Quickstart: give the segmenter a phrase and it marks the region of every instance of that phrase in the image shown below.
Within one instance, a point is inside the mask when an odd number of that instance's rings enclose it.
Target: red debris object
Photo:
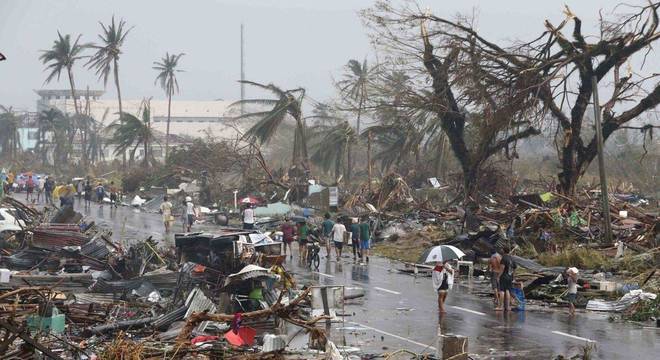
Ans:
[[[218,340],[220,338],[217,336],[209,335],[207,336],[197,336],[192,339],[191,342],[194,345],[198,343],[202,343],[212,341]]]
[[[256,330],[250,327],[245,326],[240,328],[236,334],[233,330],[228,331],[223,337],[232,345],[237,346],[253,346],[256,334]]]
[[[250,196],[248,196],[239,200],[240,204],[250,204],[254,205],[260,203],[260,202],[257,198]]]

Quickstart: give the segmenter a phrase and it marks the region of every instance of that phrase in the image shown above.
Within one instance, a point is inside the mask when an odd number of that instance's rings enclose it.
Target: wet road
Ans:
[[[401,349],[431,353],[436,351],[438,334],[457,334],[469,337],[469,352],[476,358],[507,358],[548,359],[558,355],[571,355],[581,352],[587,342],[595,342],[594,359],[655,359],[660,349],[660,330],[627,324],[609,322],[607,313],[578,312],[576,317],[570,319],[565,310],[532,309],[522,313],[496,313],[490,300],[478,297],[470,293],[483,285],[470,283],[464,278],[458,280],[448,297],[447,315],[438,316],[436,297],[429,278],[401,274],[395,271],[399,264],[382,258],[373,257],[368,265],[353,264],[352,258],[347,257],[338,262],[322,258],[319,272],[312,272],[297,264],[297,251],[293,261],[287,260],[286,268],[294,273],[300,283],[309,284],[357,286],[366,289],[364,298],[353,300],[345,307],[344,323],[333,324],[332,339],[339,345],[355,346],[376,353]],[[108,205],[101,207],[94,205],[88,210],[76,207],[99,224],[113,228],[113,239],[130,242],[152,236],[166,244],[173,244],[173,237],[164,238],[160,215],[143,213],[138,210],[126,207],[111,210]],[[197,226],[194,230],[210,229],[214,226]],[[177,232],[182,224],[177,224]]]

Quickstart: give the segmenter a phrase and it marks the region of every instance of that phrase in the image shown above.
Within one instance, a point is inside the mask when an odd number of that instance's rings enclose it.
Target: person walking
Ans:
[[[303,220],[297,223],[297,239],[299,244],[299,248],[300,260],[302,263],[306,259],[307,251],[307,241],[309,233],[309,228],[305,220]]]
[[[566,298],[569,304],[569,315],[574,317],[575,313],[575,305],[577,297],[577,287],[578,273],[579,273],[578,269],[574,267],[570,267],[565,270],[565,277],[567,281],[568,287],[568,292]]]
[[[35,184],[32,175],[29,175],[26,181],[26,202],[29,202],[31,197],[33,201],[34,200],[34,196],[33,195]]]
[[[84,188],[84,194],[85,208],[87,209],[91,207],[91,199],[93,191],[92,187],[89,180],[88,179],[85,183]]]
[[[98,204],[102,206],[105,195],[105,189],[101,182],[99,182],[95,190]]]
[[[353,255],[353,260],[357,262],[357,259],[362,257],[361,253],[360,244],[360,227],[358,223],[358,218],[351,218],[350,233],[352,244],[351,244]]]
[[[361,223],[359,224],[360,230],[360,241],[361,257],[361,261],[364,262],[365,257],[367,263],[369,262],[370,242],[370,233],[369,218],[366,216],[364,216]]]
[[[5,189],[6,183],[4,171],[0,176],[0,201],[5,195]]]
[[[338,221],[333,226],[331,233],[333,243],[335,248],[336,258],[337,261],[340,261],[342,253],[343,248],[344,238],[346,234],[346,229],[345,225]],[[328,258],[329,260],[329,255]]]
[[[493,291],[494,295],[494,303],[496,308],[500,306],[499,285],[500,274],[501,267],[500,269],[501,264],[500,263],[502,256],[494,249],[489,260],[489,267],[491,287]]]
[[[40,203],[41,201],[41,197],[43,196],[45,184],[45,179],[41,178],[42,177],[37,177],[36,184],[35,184],[37,191],[37,203]]]
[[[438,310],[440,314],[446,313],[445,306],[444,307],[446,300],[448,291],[454,274],[454,270],[447,264],[442,262],[438,262],[434,268],[432,272],[432,283],[435,290],[438,296]]]
[[[249,230],[254,229],[255,222],[255,218],[254,209],[253,209],[251,204],[248,204],[244,210],[243,213],[243,229]]]
[[[292,247],[292,243],[295,237],[296,230],[294,225],[291,221],[287,215],[284,222],[281,226],[281,230],[283,234],[284,248],[284,255],[286,258],[287,252],[287,248],[288,248],[291,260],[293,257]]]
[[[500,304],[496,307],[495,311],[503,311],[501,310],[511,311],[511,289],[513,285],[513,277],[516,266],[513,260],[509,254],[509,250],[506,246],[503,250],[503,254],[500,267],[499,288],[499,292]]]
[[[44,199],[46,204],[52,204],[52,193],[54,189],[54,184],[52,180],[49,176],[46,176],[44,180],[44,195],[45,199]]]
[[[331,252],[331,243],[332,241],[331,237],[331,233],[335,224],[331,219],[331,215],[327,212],[324,216],[324,220],[321,226],[322,230],[321,237],[325,243],[326,251],[326,257],[330,260]]]
[[[111,181],[109,191],[110,189],[110,201],[111,207],[117,208],[118,206],[119,199],[118,194],[118,188],[115,186],[114,181]]]
[[[197,215],[196,209],[194,205],[190,196],[186,196],[186,208],[185,212],[186,216],[187,232],[191,232],[191,229]]]
[[[160,211],[162,215],[163,222],[166,234],[169,233],[172,225],[173,219],[172,210],[173,204],[169,201],[168,196],[164,196],[163,201],[160,206]]]

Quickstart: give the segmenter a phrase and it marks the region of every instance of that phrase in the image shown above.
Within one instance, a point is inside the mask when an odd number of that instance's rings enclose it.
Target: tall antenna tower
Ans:
[[[245,100],[245,85],[243,82],[245,79],[245,74],[244,70],[245,66],[244,55],[245,57],[244,46],[244,26],[241,22],[240,41],[241,39],[240,50],[241,61],[240,68],[240,80],[241,78],[240,92],[241,100]],[[244,105],[241,101],[240,111],[242,116],[245,112],[244,109]]]

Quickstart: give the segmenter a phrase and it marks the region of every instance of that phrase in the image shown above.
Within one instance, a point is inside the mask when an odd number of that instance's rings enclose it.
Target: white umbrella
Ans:
[[[466,255],[463,251],[454,246],[450,245],[440,245],[429,249],[423,253],[420,259],[422,263],[442,262],[455,259],[459,259]]]

